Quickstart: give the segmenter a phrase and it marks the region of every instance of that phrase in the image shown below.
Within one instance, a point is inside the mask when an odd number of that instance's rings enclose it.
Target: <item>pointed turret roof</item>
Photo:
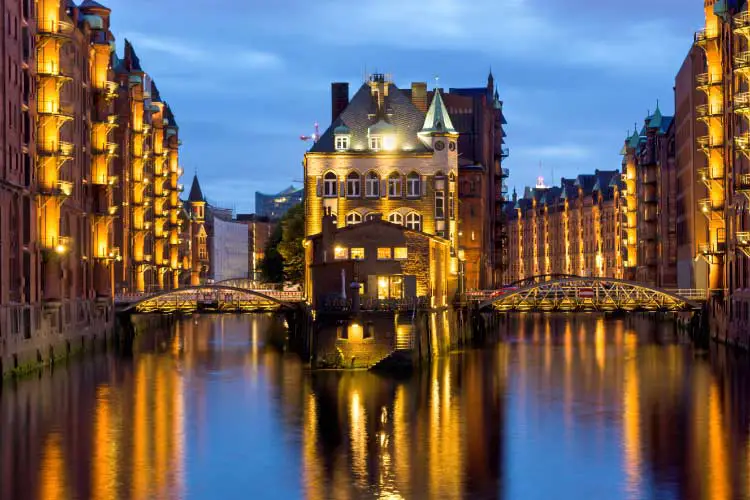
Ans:
[[[195,173],[193,180],[191,188],[188,199],[188,201],[193,202],[201,202],[205,201],[197,176]]]
[[[457,133],[453,125],[449,114],[442,99],[440,89],[436,88],[434,97],[426,115],[423,127],[420,134],[446,133]]]
[[[658,99],[656,109],[653,115],[649,119],[647,124],[649,128],[654,128],[661,129],[663,116],[660,110]]]

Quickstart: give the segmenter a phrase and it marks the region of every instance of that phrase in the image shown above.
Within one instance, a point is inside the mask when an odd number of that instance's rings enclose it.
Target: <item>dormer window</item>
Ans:
[[[382,137],[380,136],[370,136],[369,140],[370,142],[370,149],[374,151],[378,151],[383,148],[382,147]]]
[[[338,151],[347,151],[350,146],[350,135],[336,135],[335,140],[335,149]]]

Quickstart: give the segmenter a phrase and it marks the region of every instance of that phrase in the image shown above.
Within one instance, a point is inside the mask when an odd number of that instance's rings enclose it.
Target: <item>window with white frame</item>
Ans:
[[[435,219],[441,220],[445,218],[445,198],[444,191],[435,191]]]
[[[369,145],[371,150],[375,151],[379,151],[382,147],[382,137],[380,136],[375,135],[369,137]]]
[[[369,172],[366,177],[366,196],[375,198],[380,196],[380,177],[374,172]]]
[[[391,214],[390,215],[388,219],[389,221],[390,222],[394,224],[403,225],[403,217],[401,213],[395,212]]]
[[[407,196],[412,197],[419,197],[421,194],[421,183],[420,176],[416,173],[410,173],[407,178]]]
[[[338,183],[336,174],[332,172],[327,172],[324,177],[324,189],[323,191],[324,197],[337,197],[337,183]]]
[[[347,225],[353,225],[358,224],[362,222],[362,215],[356,212],[352,212],[347,215],[346,220]]]
[[[337,151],[345,151],[349,149],[350,139],[349,135],[335,135],[335,147]]]
[[[409,229],[417,231],[421,231],[422,225],[422,219],[421,215],[415,212],[412,212],[407,215],[406,220],[405,226]]]
[[[388,179],[388,196],[391,198],[398,198],[402,196],[401,181],[401,176],[397,173],[392,173]]]
[[[347,177],[347,191],[346,193],[348,197],[357,197],[361,196],[360,186],[361,180],[359,174],[355,172],[351,172]]]

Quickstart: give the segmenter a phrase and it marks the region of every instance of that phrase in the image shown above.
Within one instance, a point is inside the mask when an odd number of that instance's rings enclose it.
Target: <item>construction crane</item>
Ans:
[[[320,137],[319,129],[319,125],[317,121],[314,124],[314,133],[311,135],[302,135],[300,136],[300,140],[304,141],[308,141],[312,140],[314,143],[318,141]]]

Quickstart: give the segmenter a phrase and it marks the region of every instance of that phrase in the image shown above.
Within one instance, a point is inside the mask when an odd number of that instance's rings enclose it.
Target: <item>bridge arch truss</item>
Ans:
[[[181,312],[188,313],[203,310],[219,312],[258,312],[283,310],[292,308],[294,304],[253,290],[221,285],[205,285],[185,288],[164,292],[148,296],[119,308],[123,312],[127,311],[139,313],[168,313]]]
[[[505,312],[547,312],[560,311],[565,312],[588,311],[680,311],[698,309],[698,304],[680,296],[663,290],[628,281],[606,278],[578,277],[564,277],[554,280],[540,280],[527,286],[484,302],[480,305],[480,309],[491,308]]]

